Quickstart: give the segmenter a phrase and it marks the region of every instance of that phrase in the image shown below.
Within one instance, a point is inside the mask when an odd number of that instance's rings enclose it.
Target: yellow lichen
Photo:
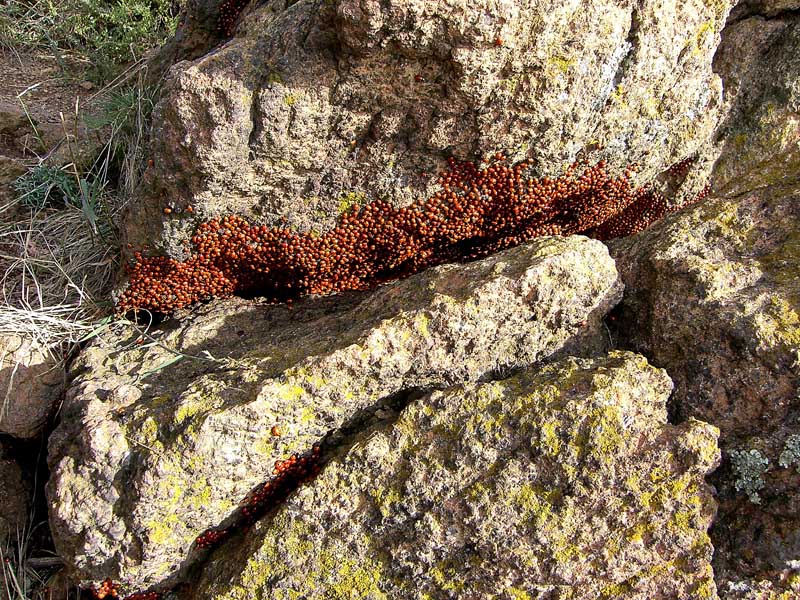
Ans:
[[[366,194],[362,192],[347,192],[339,197],[339,202],[338,211],[340,215],[349,212],[356,204],[361,205],[365,204]]]
[[[379,510],[384,517],[388,517],[394,504],[401,501],[402,497],[398,491],[392,488],[388,489],[380,488],[370,490],[370,494]]]
[[[542,425],[539,432],[540,438],[540,443],[545,451],[552,456],[556,456],[560,454],[561,448],[561,441],[558,435],[558,431],[561,423],[557,421],[548,421]]]
[[[514,587],[510,587],[505,590],[512,600],[532,600],[531,595],[527,591]]]

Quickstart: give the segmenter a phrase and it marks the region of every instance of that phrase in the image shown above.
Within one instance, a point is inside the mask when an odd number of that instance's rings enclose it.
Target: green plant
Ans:
[[[72,53],[91,66],[87,76],[98,82],[107,81],[119,71],[120,65],[137,60],[149,49],[160,44],[173,33],[177,23],[173,0],[8,0],[0,8],[0,45],[9,49],[24,47],[50,51],[60,60],[62,52]]]
[[[155,88],[146,87],[143,80],[143,72],[136,83],[123,87],[111,89],[103,95],[96,109],[86,117],[86,124],[96,131],[104,131],[108,141],[100,155],[105,162],[104,169],[105,174],[116,180],[117,187],[129,196],[137,185],[144,166],[143,143],[157,93]]]
[[[96,130],[105,127],[110,127],[117,134],[129,136],[136,132],[136,124],[140,116],[148,117],[153,107],[154,92],[143,88],[137,85],[131,85],[122,88],[110,90],[103,98],[99,105],[98,110],[87,116],[87,124]]]
[[[114,307],[109,299],[113,279],[119,265],[119,250],[115,222],[144,171],[144,142],[157,90],[145,86],[146,67],[141,65],[128,72],[127,85],[118,84],[104,91],[89,108],[76,106],[74,119],[63,119],[64,142],[69,163],[60,167],[42,161],[18,179],[15,186],[18,194],[14,201],[0,208],[0,333],[16,333],[33,339],[59,359],[68,356],[71,348],[89,339],[108,321],[104,320]],[[106,142],[89,157],[79,149],[84,131],[78,124],[85,123],[92,136],[100,136]]]
[[[63,169],[44,164],[40,164],[34,167],[17,179],[14,184],[14,188],[22,205],[34,209],[42,209],[48,206],[62,206],[69,204],[80,207],[79,190],[73,177]]]

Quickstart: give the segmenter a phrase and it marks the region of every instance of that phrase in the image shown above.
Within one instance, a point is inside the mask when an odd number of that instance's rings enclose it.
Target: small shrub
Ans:
[[[115,76],[121,65],[137,59],[148,49],[159,45],[173,33],[177,24],[176,3],[170,0],[8,0],[0,9],[0,45],[10,48],[26,47],[51,50],[59,56],[59,51],[72,52],[92,64],[87,76],[97,82],[103,82]]]

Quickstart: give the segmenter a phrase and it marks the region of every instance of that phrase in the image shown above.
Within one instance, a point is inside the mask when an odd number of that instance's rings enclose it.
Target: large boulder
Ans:
[[[704,161],[714,155],[709,142],[722,114],[720,79],[711,69],[712,56],[733,0],[665,3],[657,0],[573,0],[438,1],[272,0],[247,8],[232,40],[195,60],[177,62],[169,71],[153,121],[150,150],[151,164],[123,227],[128,243],[157,246],[177,258],[198,222],[222,214],[237,213],[267,225],[287,224],[304,231],[329,229],[343,209],[379,197],[403,205],[431,192],[448,156],[474,161],[503,150],[512,160],[531,159],[539,175],[561,174],[567,165],[592,150],[591,160],[607,159],[615,169],[637,162],[644,182],[678,162],[697,155]],[[706,183],[698,176],[679,196],[692,198]]]
[[[366,293],[307,299],[292,308],[264,306],[237,299],[194,308],[147,334],[132,326],[116,325],[101,333],[77,361],[61,415],[61,424],[50,439],[48,496],[55,547],[77,580],[113,578],[135,588],[169,583],[182,576],[195,555],[195,538],[207,528],[225,522],[248,492],[271,476],[274,464],[315,445],[427,390],[499,375],[562,353],[591,354],[604,350],[609,339],[601,320],[622,295],[614,264],[602,243],[575,236],[568,238],[544,238],[471,264],[442,266]]]
[[[750,592],[749,578],[786,593],[797,592],[800,549],[800,470],[797,463],[800,437],[800,271],[800,185],[793,188],[761,188],[736,200],[716,199],[681,214],[644,233],[615,243],[612,250],[627,288],[617,321],[624,344],[641,352],[669,372],[675,383],[672,407],[675,419],[699,418],[721,429],[720,443],[727,461],[713,479],[719,488],[720,509],[711,535],[715,546],[715,570],[721,593]],[[756,594],[730,597],[762,598]]]
[[[219,552],[203,567],[203,577],[191,598],[219,600],[246,600],[252,598],[438,598],[708,599],[717,597],[710,563],[712,547],[706,531],[715,510],[710,488],[702,478],[719,460],[716,428],[692,419],[678,426],[667,424],[666,402],[672,386],[668,376],[638,355],[617,352],[594,360],[568,358],[543,368],[527,369],[501,381],[464,385],[433,393],[411,403],[394,422],[360,434],[309,484],[301,488],[272,515],[247,531],[239,545]]]
[[[714,480],[720,491],[720,510],[711,534],[715,545],[715,571],[720,592],[726,598],[756,599],[800,595],[800,493],[800,473],[796,459],[800,437],[800,248],[798,241],[800,181],[800,19],[787,2],[754,1],[741,3],[732,15],[713,63],[725,88],[726,117],[717,135],[721,154],[713,169],[713,192],[719,197],[637,237],[613,243],[613,252],[626,283],[626,295],[618,321],[625,342],[668,370],[677,386],[672,405],[675,418],[697,417],[719,426],[726,460]]]
[[[0,335],[0,433],[8,434],[20,438],[33,438],[41,433],[62,396],[65,380],[65,373],[61,361],[47,348],[27,336],[11,334]]]

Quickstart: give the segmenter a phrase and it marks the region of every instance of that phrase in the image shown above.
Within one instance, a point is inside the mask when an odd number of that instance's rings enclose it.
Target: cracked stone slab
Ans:
[[[312,598],[431,599],[527,598],[640,599],[717,598],[710,561],[713,548],[706,532],[716,507],[704,475],[718,465],[717,428],[693,419],[676,426],[667,423],[666,402],[673,385],[665,372],[632,353],[614,352],[595,359],[566,358],[541,368],[528,368],[500,381],[464,384],[432,393],[407,405],[394,423],[366,432],[327,464],[317,478],[297,490],[279,510],[250,529],[234,548],[221,548],[203,568],[202,579],[190,598],[221,600]]]
[[[130,326],[116,325],[101,333],[77,361],[61,415],[62,423],[50,439],[48,498],[51,507],[50,520],[56,547],[76,579],[89,580],[111,577],[137,590],[167,580],[180,569],[198,533],[223,521],[252,488],[270,477],[275,461],[310,449],[312,444],[393,396],[408,390],[437,388],[499,374],[568,352],[588,355],[604,350],[608,339],[602,318],[621,297],[622,287],[604,244],[575,235],[568,238],[544,238],[474,263],[442,266],[366,293],[307,299],[290,310],[237,299],[196,307],[139,340],[140,334]],[[283,431],[279,437],[270,433],[275,424]]]

